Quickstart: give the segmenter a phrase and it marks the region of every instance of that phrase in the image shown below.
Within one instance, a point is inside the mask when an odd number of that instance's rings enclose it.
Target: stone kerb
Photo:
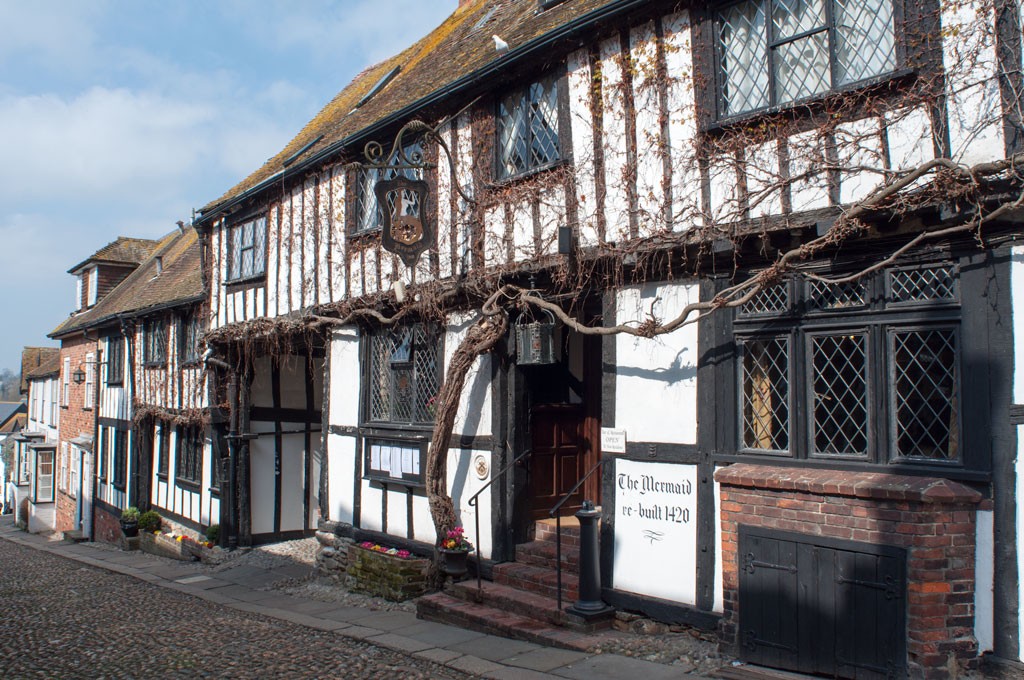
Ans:
[[[402,601],[421,596],[428,591],[428,574],[431,562],[427,559],[419,558],[404,558],[364,548],[356,544],[350,544],[347,551],[347,582],[351,589],[382,597],[391,601]]]

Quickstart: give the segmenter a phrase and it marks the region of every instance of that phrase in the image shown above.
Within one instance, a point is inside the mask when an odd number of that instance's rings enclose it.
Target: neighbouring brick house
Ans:
[[[76,310],[49,335],[60,342],[60,421],[55,464],[58,487],[56,498],[56,530],[63,532],[78,531],[114,543],[121,537],[119,527],[105,518],[93,524],[93,476],[109,474],[102,456],[97,462],[94,445],[99,418],[100,378],[103,360],[97,333],[86,322],[94,318],[105,297],[146,260],[159,242],[151,240],[120,237],[68,271],[76,278]],[[123,452],[117,464],[126,470],[127,449],[125,441]]]
[[[1021,222],[1008,205],[1021,191],[1021,22],[1018,4],[965,0],[851,0],[698,2],[617,0],[468,0],[424,39],[359,75],[273,158],[203,209],[195,224],[208,249],[211,334],[221,382],[230,385],[229,491],[221,522],[242,545],[320,530],[330,540],[374,540],[428,553],[435,542],[423,471],[432,453],[447,460],[447,491],[478,549],[489,584],[471,606],[440,593],[420,613],[485,628],[512,618],[499,610],[523,583],[550,597],[556,576],[544,518],[563,499],[574,510],[587,498],[600,504],[603,601],[665,620],[719,628],[724,643],[750,662],[841,677],[951,677],[992,657],[1018,664],[1022,658],[1021,571],[1024,543],[1016,500],[1024,491],[1016,462],[1024,410]],[[471,365],[450,439],[431,452],[439,390],[457,348],[491,303],[506,307],[513,330]],[[551,599],[516,629],[527,636],[561,616]],[[535,355],[548,314],[558,318],[549,354]],[[686,325],[686,310],[713,311]]]

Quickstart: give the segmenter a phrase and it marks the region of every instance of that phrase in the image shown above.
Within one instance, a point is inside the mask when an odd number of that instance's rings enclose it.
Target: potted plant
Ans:
[[[124,536],[130,538],[138,535],[138,527],[140,516],[140,511],[134,506],[129,506],[123,510],[120,519],[120,526]]]
[[[472,544],[465,538],[463,527],[459,526],[448,531],[445,538],[441,542],[438,549],[441,557],[441,566],[444,572],[449,575],[455,580],[459,580],[466,575],[468,568],[467,561],[469,553],[473,550]]]
[[[159,531],[162,526],[162,517],[155,511],[151,510],[141,514],[138,520],[138,529],[141,531],[153,533]]]

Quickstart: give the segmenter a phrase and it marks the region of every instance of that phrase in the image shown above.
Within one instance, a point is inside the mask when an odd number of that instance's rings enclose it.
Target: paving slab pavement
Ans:
[[[217,572],[212,576],[186,564],[172,566],[143,556],[85,544],[66,543],[42,536],[28,534],[14,527],[9,515],[0,519],[0,540],[5,540],[126,575],[244,612],[253,613],[368,642],[468,673],[496,680],[538,680],[542,678],[575,678],[581,680],[598,680],[642,677],[646,680],[659,680],[671,678],[704,678],[700,675],[681,673],[679,668],[611,654],[589,654],[552,648],[417,619],[414,614],[402,611],[376,611],[260,590],[274,582],[308,575],[308,567],[263,568],[248,565]]]

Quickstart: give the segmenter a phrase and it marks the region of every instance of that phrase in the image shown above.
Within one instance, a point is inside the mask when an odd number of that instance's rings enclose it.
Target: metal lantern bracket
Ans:
[[[551,310],[541,310],[547,319],[539,320],[532,315],[525,312],[519,316],[515,324],[516,360],[518,365],[549,365],[557,362],[555,350],[555,336],[556,320]]]

